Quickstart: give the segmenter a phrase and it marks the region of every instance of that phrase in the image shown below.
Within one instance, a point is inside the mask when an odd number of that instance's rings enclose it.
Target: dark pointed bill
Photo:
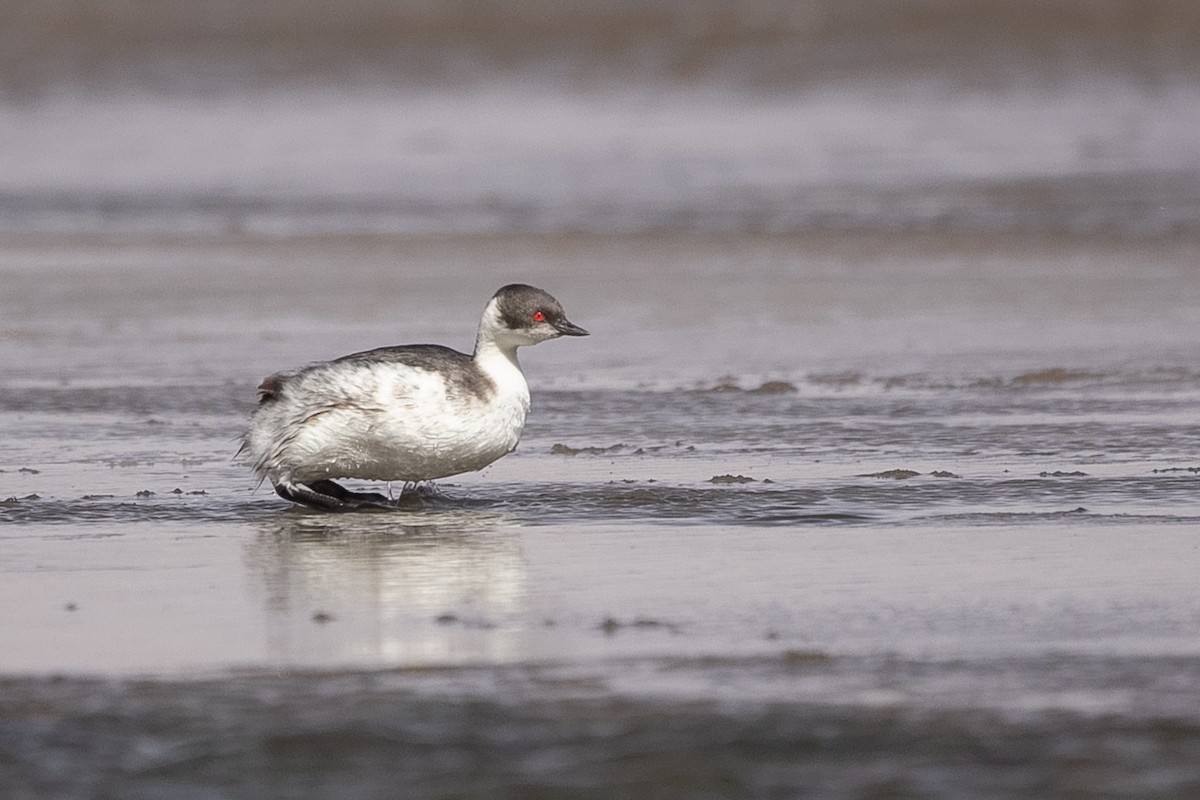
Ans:
[[[576,336],[584,336],[589,335],[589,332],[564,318],[551,323],[552,326],[563,335]]]

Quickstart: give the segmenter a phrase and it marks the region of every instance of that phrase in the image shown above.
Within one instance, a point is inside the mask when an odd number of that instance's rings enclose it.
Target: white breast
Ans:
[[[325,479],[352,478],[387,481],[422,481],[478,470],[513,450],[521,437],[530,404],[528,386],[515,360],[495,352],[482,354],[476,363],[494,383],[494,390],[484,398],[465,391],[436,372],[400,364],[380,363],[351,364],[334,374],[299,375],[299,383],[273,406],[260,409],[267,417],[260,426],[270,441],[263,441],[263,472],[274,481],[284,479],[305,482]]]

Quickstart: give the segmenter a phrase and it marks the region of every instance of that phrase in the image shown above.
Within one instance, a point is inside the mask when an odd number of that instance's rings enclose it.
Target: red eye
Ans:
[[[545,320],[545,314],[541,311],[535,311],[532,316],[533,320],[540,322]]]

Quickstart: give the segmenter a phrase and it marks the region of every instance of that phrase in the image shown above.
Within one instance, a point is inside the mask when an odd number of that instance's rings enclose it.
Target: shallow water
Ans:
[[[0,10],[0,791],[5,798],[460,797],[1194,797],[1200,794],[1200,425],[1200,164],[1194,2],[839,3],[504,3],[340,3],[337,12],[260,2],[127,4],[29,3]],[[592,335],[522,351],[535,405],[519,451],[478,474],[455,477],[392,513],[325,515],[291,509],[232,460],[260,378],[274,371],[379,345],[429,341],[469,349],[482,305],[498,286],[519,279],[550,290]]]
[[[299,796],[333,784],[355,796],[390,796],[399,763],[409,796],[599,796],[601,785],[632,796],[789,796],[811,790],[830,796],[1010,796],[1062,791],[1184,798],[1196,787],[1199,532],[1195,248],[1186,242],[1098,247],[1084,240],[1024,238],[1021,248],[985,237],[809,237],[260,238],[121,236],[6,239],[3,359],[9,367],[0,394],[4,442],[0,603],[4,778],[16,796],[91,796],[99,785],[126,796]],[[259,377],[278,367],[385,343],[431,339],[466,348],[491,285],[512,277],[547,286],[594,336],[524,350],[535,406],[520,449],[481,473],[452,479],[394,513],[318,514],[290,509],[231,460]],[[314,294],[330,263],[356,277]]]

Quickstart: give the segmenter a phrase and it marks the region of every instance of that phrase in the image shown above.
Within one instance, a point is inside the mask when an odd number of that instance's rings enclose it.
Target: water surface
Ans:
[[[536,4],[344,4],[334,20],[316,10],[162,4],[133,13],[118,5],[105,25],[71,2],[0,12],[0,456],[0,781],[6,797],[396,797],[640,797],[1194,797],[1199,791],[1200,487],[1200,214],[1192,4],[1011,3],[984,11],[957,4],[605,4],[567,15]],[[523,350],[535,406],[518,452],[392,513],[318,514],[290,508],[232,460],[259,379],[273,371],[380,345],[427,341],[469,349],[482,306],[498,286],[518,279],[549,289],[593,336]]]

